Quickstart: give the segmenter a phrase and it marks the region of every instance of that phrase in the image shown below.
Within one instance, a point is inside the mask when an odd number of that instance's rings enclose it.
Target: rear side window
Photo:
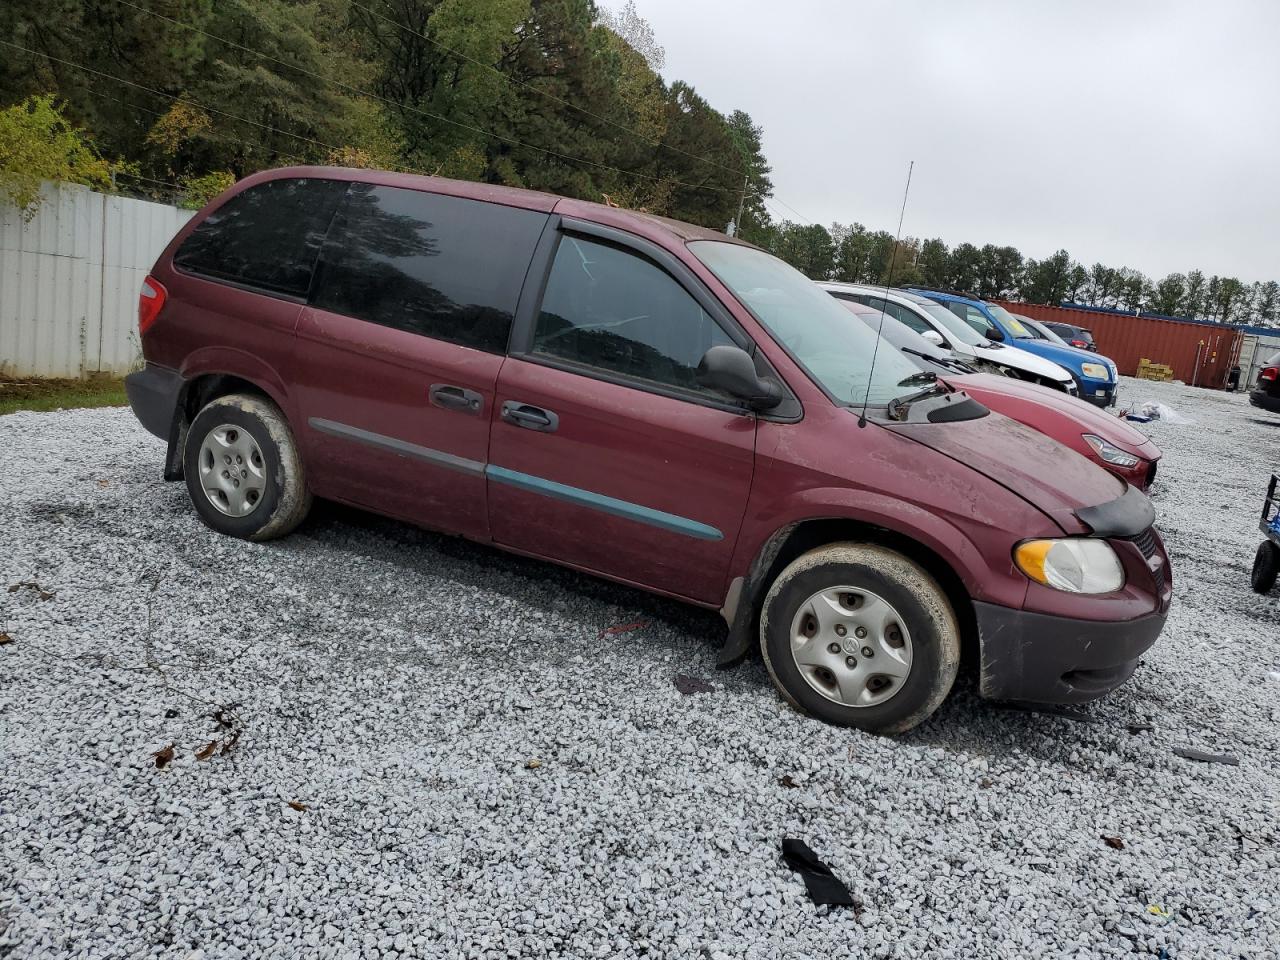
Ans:
[[[256,287],[269,292],[301,297],[307,295],[319,250],[347,183],[324,179],[300,178],[273,180],[252,187],[231,198],[201,222],[178,249],[173,262],[178,269],[212,278]]]
[[[317,290],[312,301],[316,307],[401,330],[494,353],[504,353],[523,280],[547,216],[542,213],[474,200],[399,188],[354,183],[338,214],[323,250]]]
[[[674,278],[649,260],[609,245],[566,235],[559,244],[534,332],[533,352],[653,383],[723,397],[697,383],[696,372],[702,358],[712,346],[735,343]]]

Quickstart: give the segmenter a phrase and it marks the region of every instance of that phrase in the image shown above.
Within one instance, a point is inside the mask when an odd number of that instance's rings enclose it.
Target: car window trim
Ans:
[[[689,267],[662,247],[636,235],[600,224],[552,214],[536,247],[519,300],[507,351],[511,357],[623,387],[720,410],[777,422],[794,422],[803,418],[802,406],[786,382],[758,349],[756,343]],[[650,262],[669,276],[722,330],[730,339],[753,357],[758,367],[762,364],[786,394],[781,412],[754,413],[746,405],[704,394],[533,351],[532,346],[535,328],[557,252],[563,238],[571,235],[617,247]]]

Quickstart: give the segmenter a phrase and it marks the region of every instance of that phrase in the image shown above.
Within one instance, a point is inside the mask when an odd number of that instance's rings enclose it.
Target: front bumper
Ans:
[[[1085,380],[1080,380],[1079,385],[1079,398],[1104,409],[1117,403],[1118,382],[1113,383]]]
[[[124,380],[126,392],[131,408],[140,423],[152,434],[167,441],[170,437],[179,395],[184,382],[179,372],[159,365],[148,363],[143,370],[127,375]]]
[[[988,698],[1050,703],[1078,703],[1097,699],[1123,684],[1135,671],[1139,656],[1153,645],[1165,624],[1169,606],[1137,619],[1126,621],[1087,621],[1024,611],[982,602],[974,602],[981,648],[981,694]]]

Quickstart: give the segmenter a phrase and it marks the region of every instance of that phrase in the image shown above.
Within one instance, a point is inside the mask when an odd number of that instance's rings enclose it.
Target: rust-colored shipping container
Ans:
[[[1242,333],[1234,327],[1218,324],[1206,324],[1110,311],[1102,311],[1000,301],[1009,311],[1039,320],[1067,323],[1091,330],[1100,353],[1112,359],[1122,375],[1134,376],[1142,358],[1172,367],[1174,377],[1186,383],[1205,387],[1222,388],[1240,349]]]

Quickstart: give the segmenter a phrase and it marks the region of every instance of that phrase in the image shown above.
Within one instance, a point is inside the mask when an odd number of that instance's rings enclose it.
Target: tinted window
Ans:
[[[727,334],[670,275],[644,258],[605,244],[566,235],[559,245],[535,329],[533,351],[634,378],[705,393],[711,392],[697,383],[696,369],[710,346],[734,344]]]
[[[294,296],[306,296],[320,246],[347,184],[339,181],[316,179],[281,179],[259,184],[236,195],[203,220],[178,249],[173,261],[179,269]]]
[[[319,308],[433,338],[491,352],[504,353],[522,282],[547,215],[541,213],[479,201],[418,191],[356,183],[340,209],[322,253],[319,283],[312,302]]]

